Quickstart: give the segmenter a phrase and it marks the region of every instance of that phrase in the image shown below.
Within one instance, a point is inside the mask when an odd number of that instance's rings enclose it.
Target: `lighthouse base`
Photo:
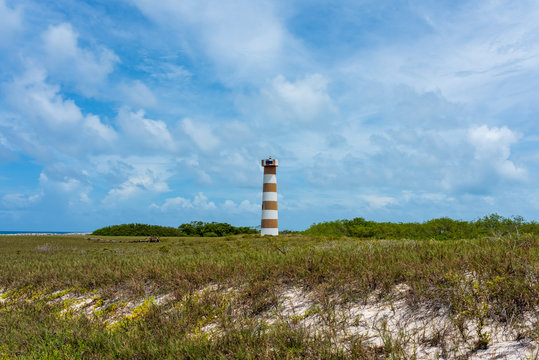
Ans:
[[[277,236],[278,234],[278,228],[262,228],[261,231],[261,236],[268,235],[273,236]]]

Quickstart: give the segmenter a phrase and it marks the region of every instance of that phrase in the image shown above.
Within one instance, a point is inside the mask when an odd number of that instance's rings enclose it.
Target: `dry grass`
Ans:
[[[294,235],[271,238],[246,235],[223,238],[165,238],[159,243],[126,243],[136,238],[115,238],[118,242],[97,242],[86,240],[84,236],[0,236],[0,340],[0,357],[135,358],[366,358],[488,358],[509,349],[507,355],[522,354],[519,358],[534,357],[533,348],[538,339],[537,314],[539,307],[539,239],[530,235],[497,239],[434,241],[369,241],[346,238],[329,238]]]

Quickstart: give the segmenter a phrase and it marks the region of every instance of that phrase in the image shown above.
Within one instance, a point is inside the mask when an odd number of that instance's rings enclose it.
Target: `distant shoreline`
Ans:
[[[47,232],[25,231],[0,231],[0,236],[5,235],[88,235],[92,233],[90,232]]]

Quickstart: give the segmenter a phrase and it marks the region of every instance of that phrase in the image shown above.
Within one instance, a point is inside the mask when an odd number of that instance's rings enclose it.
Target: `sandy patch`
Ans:
[[[392,289],[388,300],[379,300],[378,294],[371,294],[367,301],[342,303],[336,298],[331,300],[326,312],[322,304],[317,303],[315,294],[300,287],[288,287],[281,289],[278,295],[278,304],[270,310],[258,316],[255,320],[270,325],[285,323],[293,327],[299,326],[314,334],[329,336],[336,345],[346,347],[351,338],[361,338],[365,344],[374,347],[383,347],[389,344],[402,350],[402,357],[421,359],[448,359],[467,358],[480,360],[487,359],[501,359],[518,360],[538,357],[537,344],[521,335],[537,328],[539,312],[530,312],[523,315],[523,320],[519,323],[502,324],[491,322],[484,327],[483,333],[488,333],[490,342],[486,350],[475,350],[477,339],[477,324],[469,320],[457,325],[455,317],[450,316],[448,309],[423,306],[411,307],[405,300],[405,295],[411,289],[405,284],[399,284]],[[85,315],[97,321],[102,321],[111,326],[126,319],[140,318],[150,305],[163,306],[173,303],[166,311],[175,311],[187,301],[202,299],[221,299],[233,321],[240,320],[246,316],[247,310],[234,301],[238,290],[211,284],[177,299],[175,293],[164,293],[151,297],[149,293],[143,298],[130,299],[120,293],[109,299],[101,298],[98,292],[80,293],[65,290],[39,294],[32,297],[9,298],[7,289],[0,289],[0,302],[31,301],[46,301],[50,304],[62,306],[61,314]],[[192,335],[217,336],[222,333],[216,318],[202,320]]]
[[[277,322],[285,322],[306,328],[315,335],[324,332],[333,334],[335,342],[343,344],[351,337],[361,337],[368,346],[381,347],[390,344],[402,348],[406,356],[424,359],[470,357],[474,359],[508,359],[512,360],[527,359],[532,355],[536,345],[528,339],[515,340],[519,329],[491,323],[484,327],[483,332],[488,332],[491,342],[486,350],[473,351],[477,340],[477,325],[471,321],[465,322],[463,332],[459,332],[447,309],[434,309],[426,307],[411,308],[402,297],[389,301],[376,301],[374,296],[366,303],[351,303],[335,305],[331,314],[322,311],[322,306],[316,303],[312,295],[299,288],[287,288],[282,291],[279,304],[276,308],[264,315],[266,322],[271,325]],[[392,289],[392,295],[403,294],[410,290],[408,286],[401,284]]]

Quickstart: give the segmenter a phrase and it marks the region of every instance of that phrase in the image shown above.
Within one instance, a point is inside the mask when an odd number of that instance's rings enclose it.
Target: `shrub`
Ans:
[[[109,226],[96,230],[92,233],[93,235],[108,236],[181,236],[182,234],[176,228],[172,227],[167,227],[155,225],[133,223],[131,224],[126,224]]]
[[[201,221],[194,221],[188,224],[181,224],[178,228],[181,233],[186,236],[224,236],[242,234],[256,234],[259,232],[253,228],[245,227],[236,227],[231,225],[227,223],[219,223],[213,222],[209,223],[205,223]],[[215,234],[213,235],[205,235],[207,234]]]
[[[257,234],[257,230],[247,227],[236,227],[226,223],[215,223],[217,222],[206,223],[199,221],[194,221],[187,224],[181,224],[178,228],[155,225],[141,224],[136,223],[108,226],[94,231],[92,235],[109,236],[159,236],[163,237],[167,236],[171,237],[184,236],[213,236],[217,237],[240,234]]]
[[[454,220],[446,217],[431,220],[421,223],[397,223],[368,221],[363,218],[355,218],[351,220],[339,220],[314,224],[304,231],[305,234],[314,235],[337,236],[347,236],[364,238],[389,239],[401,239],[405,238],[416,239],[431,239],[444,240],[465,238],[469,239],[487,237],[493,237],[498,238],[512,234],[539,234],[539,224],[535,222],[525,222],[521,216],[514,216],[510,218],[505,218],[497,214],[492,214],[473,221]]]

